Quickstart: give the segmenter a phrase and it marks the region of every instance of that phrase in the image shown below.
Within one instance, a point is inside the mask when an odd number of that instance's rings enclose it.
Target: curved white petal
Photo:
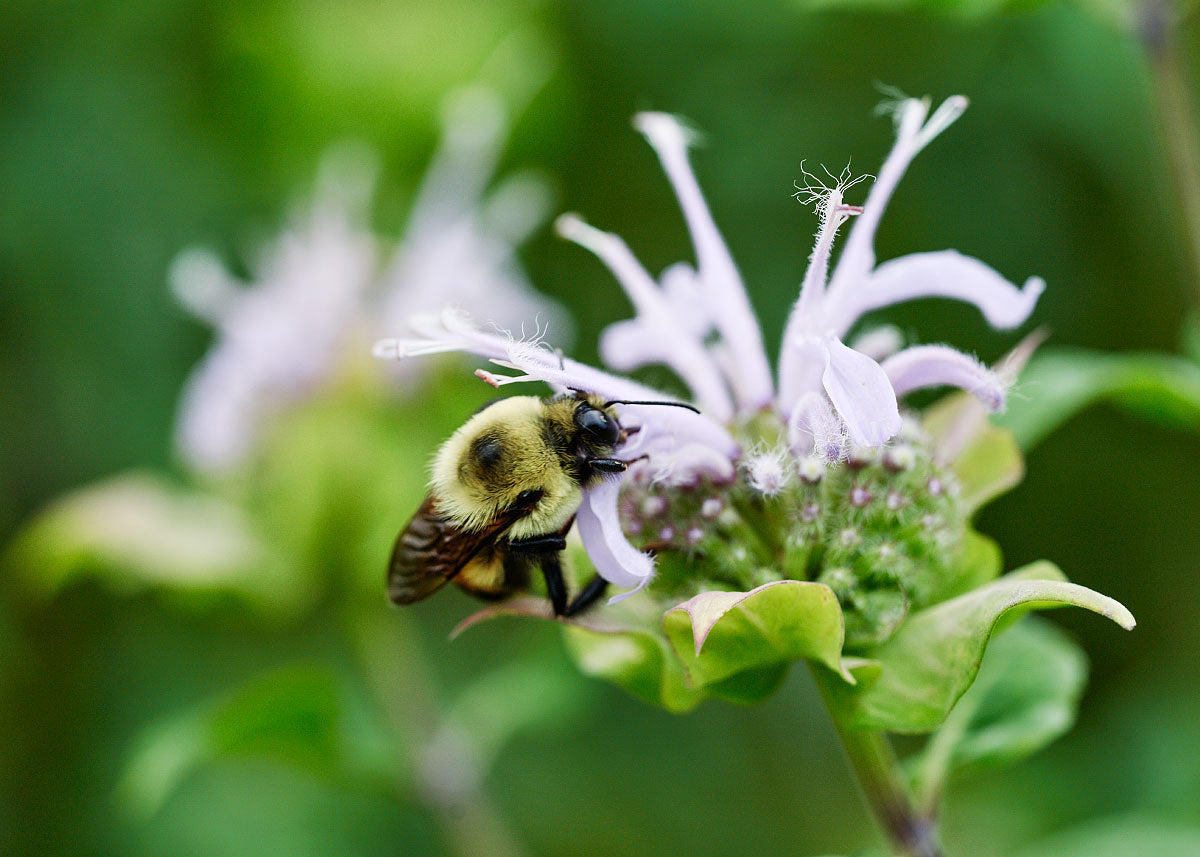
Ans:
[[[698,343],[689,340],[688,347],[657,326],[647,317],[613,323],[605,328],[600,337],[600,352],[604,363],[616,370],[626,372],[650,364],[661,364],[669,367],[687,384],[695,401],[704,411],[718,421],[726,422],[733,418],[733,406],[728,392],[712,358]]]
[[[999,376],[974,358],[947,346],[928,345],[909,348],[894,355],[883,362],[882,367],[892,384],[897,396],[902,396],[915,389],[946,385],[958,387],[976,395],[993,413],[1004,409],[1007,387]]]
[[[686,262],[677,262],[667,267],[660,276],[661,287],[673,312],[681,324],[698,339],[702,340],[713,328],[713,320],[705,305],[703,291],[694,267]]]
[[[904,340],[902,332],[896,327],[892,325],[882,325],[862,332],[849,344],[853,349],[879,362],[897,353],[903,348]]]
[[[736,356],[734,390],[740,405],[747,410],[755,410],[769,403],[773,396],[772,377],[759,326],[753,312],[740,275],[706,204],[689,162],[687,151],[694,135],[676,117],[663,113],[640,113],[634,119],[634,126],[644,134],[659,158],[675,191],[693,241],[700,281],[705,289],[709,312],[722,336]]]
[[[1036,277],[1030,278],[1021,289],[1009,282],[983,262],[951,250],[912,254],[883,263],[857,288],[841,295],[837,304],[831,308],[830,323],[836,334],[844,334],[862,314],[881,307],[917,298],[940,297],[960,300],[976,305],[991,325],[999,329],[1008,329],[1020,325],[1030,316],[1044,288],[1044,281]]]
[[[654,569],[653,559],[630,544],[621,530],[617,504],[621,481],[617,479],[607,479],[583,492],[583,498],[577,514],[576,522],[585,550],[600,576],[614,585],[633,588],[610,599],[609,603],[615,603],[637,592],[651,580]]]
[[[929,106],[926,100],[908,99],[895,105],[893,112],[896,119],[897,133],[896,143],[882,166],[859,216],[853,226],[831,278],[828,293],[836,302],[861,287],[867,275],[875,266],[874,240],[878,225],[896,187],[917,154],[961,115],[968,105],[967,99],[959,94],[946,99],[926,122]],[[844,334],[844,329],[837,329],[838,335]]]
[[[826,344],[828,351],[828,361],[822,378],[825,389],[855,443],[869,447],[881,446],[900,431],[901,423],[896,395],[887,376],[879,365],[868,357],[852,350],[836,339],[829,339]]]

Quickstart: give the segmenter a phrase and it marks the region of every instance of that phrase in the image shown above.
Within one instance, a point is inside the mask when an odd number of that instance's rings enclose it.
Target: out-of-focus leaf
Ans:
[[[869,681],[854,668],[855,677],[864,679],[854,687],[830,675],[822,676],[827,691],[851,727],[900,732],[929,732],[941,724],[960,697],[973,684],[988,642],[998,628],[1030,610],[1072,605],[1098,612],[1130,630],[1135,623],[1129,611],[1116,601],[1084,587],[1065,582],[1062,572],[1044,560],[1014,572],[989,585],[911,615],[891,639],[863,655],[877,664],[878,675]]]
[[[119,476],[69,494],[38,516],[16,539],[5,557],[31,592],[48,598],[79,577],[92,576],[121,592],[153,588],[180,593],[231,594],[272,615],[293,615],[308,604],[313,592],[313,582],[272,552],[238,508],[215,496],[179,488],[158,477],[138,473]]]
[[[118,786],[118,801],[132,816],[145,818],[155,813],[189,775],[201,766],[223,758],[264,758],[292,765],[324,777],[357,776],[373,779],[386,779],[396,767],[396,759],[385,734],[353,710],[349,688],[328,670],[318,666],[303,665],[283,668],[258,677],[227,696],[152,726],[136,741]]]
[[[1200,854],[1200,827],[1146,816],[1131,815],[1095,821],[1053,836],[1020,850],[1016,857],[1130,857],[1144,855],[1156,857],[1195,857]]]
[[[691,686],[719,691],[720,683],[748,673],[747,679],[732,685],[738,698],[748,702],[774,691],[780,677],[778,668],[798,659],[812,659],[849,678],[842,670],[840,658],[844,634],[842,614],[836,597],[829,587],[819,583],[787,580],[768,583],[747,592],[709,591],[696,596],[664,614],[665,631],[679,659],[684,663]]]
[[[806,10],[844,9],[849,10],[870,10],[882,12],[940,14],[955,18],[975,21],[1032,11],[1049,4],[1049,0],[799,0],[798,6]],[[1075,0],[1078,4],[1099,19],[1113,25],[1128,25],[1134,20],[1135,7],[1131,0]]]
[[[1048,745],[1072,727],[1087,677],[1087,660],[1079,645],[1049,624],[1028,616],[1009,631],[991,642],[974,685],[965,693],[919,755],[910,760],[917,793],[925,806],[933,806],[947,776],[957,769],[1002,764],[1021,759]]]
[[[1009,409],[998,420],[1013,431],[1022,449],[1031,449],[1054,430],[1082,410],[1101,402],[1110,402],[1142,417],[1174,427],[1200,432],[1200,366],[1181,358],[1159,354],[1113,354],[1074,349],[1057,349],[1038,354],[1024,371],[1018,388],[1024,395],[1010,397]]]
[[[940,456],[949,463],[960,481],[963,504],[968,512],[974,511],[1017,485],[1024,476],[1024,462],[1019,448],[1011,432],[991,423],[985,409],[975,397],[965,393],[957,393],[945,397],[927,410],[924,419],[924,427],[934,439],[934,446]]]
[[[443,726],[467,737],[486,767],[513,737],[523,732],[546,730],[562,727],[582,714],[590,702],[591,686],[574,673],[543,657],[508,662],[474,679],[453,702],[446,713]]]

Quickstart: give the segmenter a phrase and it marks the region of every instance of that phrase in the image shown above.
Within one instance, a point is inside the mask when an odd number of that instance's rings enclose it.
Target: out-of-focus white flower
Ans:
[[[514,251],[547,218],[551,195],[544,180],[531,172],[516,173],[491,186],[496,166],[509,132],[510,119],[498,94],[482,87],[470,87],[451,96],[444,105],[442,139],[420,187],[402,239],[381,277],[380,309],[377,328],[381,335],[405,329],[414,315],[436,311],[449,303],[471,308],[476,315],[512,329],[534,319],[552,328],[563,342],[570,332],[569,314],[529,284]],[[400,371],[412,372],[411,363]]]
[[[314,200],[275,241],[263,249],[252,269],[252,283],[240,283],[211,252],[195,249],[184,251],[174,261],[168,279],[182,303],[216,328],[216,342],[185,384],[177,424],[177,446],[187,462],[201,471],[220,471],[238,463],[255,441],[261,417],[302,396],[326,378],[346,354],[377,266],[374,242],[364,223],[375,170],[360,156],[337,151],[323,161]]]
[[[573,214],[558,219],[558,232],[594,253],[610,268],[630,298],[636,316],[608,327],[600,343],[605,362],[622,372],[655,362],[671,367],[689,388],[702,414],[676,408],[617,404],[622,426],[636,429],[615,454],[640,463],[630,471],[677,486],[701,479],[725,485],[737,478],[742,442],[763,440],[746,436],[757,417],[787,429],[788,445],[757,446],[741,470],[750,488],[767,497],[784,490],[793,475],[809,485],[822,479],[825,462],[866,460],[903,429],[896,396],[924,386],[953,385],[972,391],[993,410],[1003,407],[1007,381],[968,356],[943,345],[901,349],[898,335],[886,330],[855,340],[856,350],[842,342],[858,319],[871,309],[923,296],[950,297],[975,303],[995,327],[1014,327],[1028,318],[1044,286],[1036,277],[1018,289],[984,264],[951,251],[907,256],[876,266],[873,248],[875,229],[892,192],[913,157],[961,114],[967,100],[954,96],[928,118],[929,104],[911,98],[894,106],[898,139],[863,207],[844,204],[843,192],[856,183],[844,174],[831,188],[809,184],[807,200],[818,203],[822,221],[798,300],[786,327],[776,389],[759,328],[737,270],[702,197],[686,155],[691,135],[680,121],[666,114],[640,114],[634,123],[655,149],[676,192],[694,243],[697,265],[674,264],[656,281],[616,235],[595,229]],[[382,340],[373,349],[377,357],[396,359],[444,351],[466,351],[518,373],[513,376],[478,369],[476,375],[494,386],[537,379],[561,391],[580,390],[619,400],[664,400],[670,397],[629,380],[564,358],[542,342],[540,328],[532,340],[480,330],[459,310],[412,320],[413,337]],[[582,540],[598,572],[613,584],[641,589],[653,573],[653,560],[629,544],[620,529],[617,478],[587,488],[577,519]],[[853,215],[858,217],[831,277],[827,272],[837,228]]]
[[[519,327],[526,319],[554,329],[561,340],[571,330],[564,310],[528,285],[514,251],[545,218],[550,198],[545,182],[530,173],[515,174],[488,188],[511,124],[499,95],[476,85],[449,96],[444,104],[441,140],[414,201],[402,239],[381,265],[378,239],[369,231],[368,215],[375,175],[374,161],[360,150],[335,149],[324,159],[313,201],[261,255],[247,284],[237,281],[211,252],[193,249],[182,252],[171,268],[170,281],[182,303],[217,329],[216,342],[186,383],[177,424],[177,445],[184,459],[197,470],[219,472],[237,465],[256,441],[262,419],[305,396],[334,373],[369,338],[400,328],[414,314],[438,310],[447,303],[471,306],[497,322]],[[401,370],[400,381],[412,383],[416,373]]]

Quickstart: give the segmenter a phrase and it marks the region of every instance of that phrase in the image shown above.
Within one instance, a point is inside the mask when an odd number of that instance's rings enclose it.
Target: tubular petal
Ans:
[[[616,586],[632,588],[609,599],[610,604],[623,600],[643,588],[652,578],[654,567],[653,559],[632,546],[623,535],[620,524],[617,503],[620,486],[620,480],[608,479],[583,492],[583,499],[577,514],[576,522],[585,550],[600,576]]]
[[[991,325],[999,329],[1007,329],[1020,325],[1030,316],[1044,288],[1044,281],[1036,277],[1028,279],[1023,288],[1018,288],[981,261],[952,250],[907,255],[881,264],[858,288],[841,296],[839,303],[831,308],[830,323],[836,333],[843,335],[863,313],[885,306],[923,297],[943,297],[965,301],[977,306]]]
[[[900,431],[901,423],[896,395],[887,376],[879,365],[868,357],[852,350],[835,338],[827,341],[828,360],[823,376],[824,387],[854,441],[862,446],[879,447]]]
[[[772,380],[759,326],[751,308],[741,277],[708,209],[688,160],[687,150],[691,135],[674,116],[662,113],[640,113],[634,119],[634,126],[644,134],[657,154],[674,189],[692,237],[700,279],[706,290],[710,314],[722,336],[737,356],[734,388],[740,405],[746,409],[756,409],[770,402],[773,395]]]
[[[993,412],[1003,410],[1006,397],[1006,386],[998,375],[972,357],[947,346],[929,345],[909,348],[894,355],[883,362],[882,367],[892,384],[897,396],[902,396],[915,389],[946,385],[958,387],[975,395]]]

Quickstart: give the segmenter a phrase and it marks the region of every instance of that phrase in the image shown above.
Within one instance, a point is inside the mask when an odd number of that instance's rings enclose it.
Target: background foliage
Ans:
[[[1115,17],[1075,4],[763,3],[748,11],[722,3],[342,2],[47,4],[16,0],[0,8],[0,188],[0,530],[5,540],[63,490],[134,467],[177,473],[169,439],[179,387],[209,338],[169,297],[164,272],[178,249],[199,242],[235,261],[280,227],[288,199],[310,187],[318,158],[332,141],[363,139],[383,156],[376,228],[395,234],[436,138],[436,107],[447,88],[475,79],[501,44],[520,68],[548,65],[555,72],[518,123],[505,165],[538,167],[553,177],[562,206],[622,232],[653,271],[687,254],[685,234],[652,154],[628,126],[631,113],[649,107],[684,113],[707,133],[695,166],[774,343],[805,263],[814,218],[788,196],[802,162],[877,164],[891,141],[888,122],[870,119],[879,81],[919,95],[970,94],[973,108],[905,180],[880,233],[880,257],[949,246],[989,261],[1013,281],[1038,273],[1050,284],[1037,313],[1057,344],[1113,351],[1179,352],[1182,321],[1198,297],[1153,107],[1153,84],[1140,45]],[[262,479],[297,501],[271,524],[315,572],[267,604],[296,599],[303,621],[226,596],[119,590],[86,577],[45,594],[5,564],[0,611],[0,851],[13,854],[446,854],[457,835],[405,775],[446,709],[476,723],[507,719],[527,727],[497,743],[485,788],[516,841],[531,853],[849,853],[874,841],[810,683],[796,670],[782,693],[753,709],[712,702],[676,718],[573,672],[552,627],[508,621],[444,642],[470,602],[449,593],[397,619],[359,583],[385,558],[387,535],[311,516],[313,491],[324,508],[371,510],[398,529],[415,503],[425,456],[486,394],[448,381],[427,401],[419,431],[377,401],[366,423],[347,426],[336,401],[290,420]],[[1033,423],[1025,483],[983,511],[978,527],[1004,545],[1008,569],[1049,556],[1074,580],[1119,599],[1141,621],[1115,644],[1111,627],[1081,610],[1053,617],[1090,655],[1091,679],[1074,731],[1017,769],[990,769],[984,722],[942,819],[950,852],[976,855],[1129,853],[1099,842],[1140,843],[1148,854],[1195,854],[1200,818],[1200,704],[1194,677],[1200,664],[1200,496],[1198,420],[1163,397],[1138,395],[1158,369],[1144,365],[1122,383],[1137,412],[1094,407],[1048,434]],[[623,297],[596,263],[541,231],[522,254],[533,281],[576,311],[580,357],[590,360],[597,330],[624,312]],[[924,301],[888,315],[926,340],[971,343],[990,361],[1012,344],[964,307]],[[433,708],[364,723],[363,655]],[[535,665],[476,704],[473,680],[495,667]],[[384,464],[366,455],[375,434],[409,432],[410,443]],[[544,702],[553,719],[493,712],[525,694]],[[297,745],[286,737],[333,721],[339,728]],[[243,685],[268,670],[279,680],[266,689]],[[129,767],[155,751],[173,761]],[[1020,390],[1035,401],[1051,378]],[[208,722],[205,742],[181,741]],[[234,722],[218,713],[244,702]],[[557,677],[537,694],[536,675]]]

